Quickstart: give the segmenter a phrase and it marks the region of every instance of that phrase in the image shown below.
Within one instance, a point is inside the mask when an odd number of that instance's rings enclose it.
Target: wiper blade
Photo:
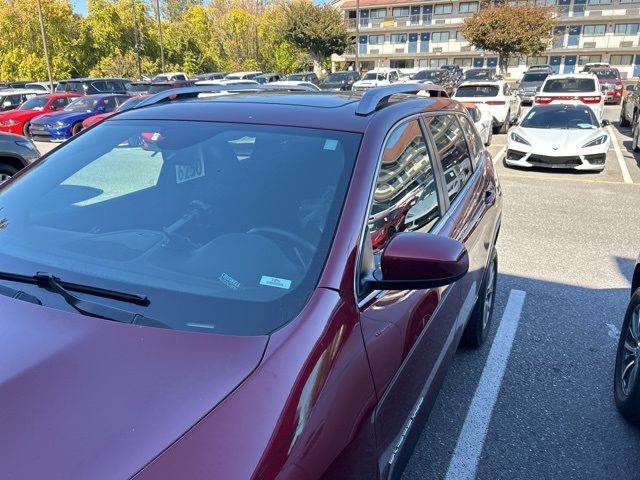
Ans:
[[[63,281],[46,273],[38,273],[33,276],[0,271],[0,279],[47,286],[49,285],[48,277],[50,276],[62,287],[67,290],[94,295],[144,306],[149,306],[149,301],[147,297],[143,295],[127,293],[93,286]]]
[[[0,295],[7,296],[16,299],[39,305],[43,304],[38,298],[23,291],[0,285]]]

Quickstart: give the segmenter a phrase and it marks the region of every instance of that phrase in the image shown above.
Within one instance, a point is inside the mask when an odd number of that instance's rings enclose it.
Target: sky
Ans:
[[[86,0],[72,0],[73,7],[75,12],[81,14],[86,15],[87,11]]]

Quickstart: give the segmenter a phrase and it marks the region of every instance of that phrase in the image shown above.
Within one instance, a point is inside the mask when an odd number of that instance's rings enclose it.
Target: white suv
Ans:
[[[482,104],[486,105],[493,118],[493,127],[494,133],[506,133],[510,125],[517,122],[521,112],[521,102],[515,91],[510,87],[506,81],[500,80],[488,80],[486,81],[470,81],[462,83],[455,91],[453,98],[461,102],[470,103]]]
[[[534,98],[534,105],[556,104],[558,103],[579,105],[584,104],[589,106],[595,114],[598,120],[602,120],[604,108],[604,96],[601,91],[600,84],[597,77],[592,74],[563,74],[559,75],[549,75],[545,80],[542,86]]]
[[[399,82],[402,76],[399,70],[395,69],[379,69],[375,70],[368,71],[359,81],[354,82],[352,89],[354,91],[365,91],[373,87],[384,86]]]

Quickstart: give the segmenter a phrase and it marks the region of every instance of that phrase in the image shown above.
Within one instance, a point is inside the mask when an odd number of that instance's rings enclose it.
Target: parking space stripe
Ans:
[[[633,183],[626,164],[625,160],[623,156],[616,137],[613,130],[611,126],[608,126],[607,129],[611,138],[611,142],[613,146],[615,153],[617,159],[622,173],[623,179],[625,183]]]
[[[506,145],[504,145],[493,158],[493,163],[496,164],[499,160],[505,153],[507,148]]]
[[[532,174],[528,175],[524,174],[499,173],[500,179],[504,178],[523,179],[531,180],[550,181],[569,182],[593,184],[602,184],[622,186],[628,185],[629,186],[640,187],[640,184],[631,183],[627,184],[618,181],[598,180],[590,180],[577,178],[573,178],[568,176],[564,177],[555,177],[538,175]]]
[[[521,315],[526,292],[513,289],[510,293],[504,313],[468,412],[446,475],[445,480],[473,480],[476,474],[478,463],[498,395]]]

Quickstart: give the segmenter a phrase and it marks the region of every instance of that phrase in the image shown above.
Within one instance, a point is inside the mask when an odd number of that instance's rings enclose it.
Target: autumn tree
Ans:
[[[293,0],[283,5],[284,12],[283,19],[283,38],[294,46],[309,53],[313,60],[315,73],[320,74],[321,64],[326,58],[335,53],[342,54],[349,44],[349,37],[346,22],[340,10],[328,4],[320,5],[316,4],[311,0]]]
[[[491,4],[479,10],[471,17],[465,20],[462,33],[469,43],[479,49],[493,52],[499,55],[499,64],[502,75],[506,74],[509,61],[512,57],[539,55],[546,49],[551,38],[551,31],[554,24],[551,16],[552,12],[548,7],[527,4],[513,5],[505,2],[500,4]]]

